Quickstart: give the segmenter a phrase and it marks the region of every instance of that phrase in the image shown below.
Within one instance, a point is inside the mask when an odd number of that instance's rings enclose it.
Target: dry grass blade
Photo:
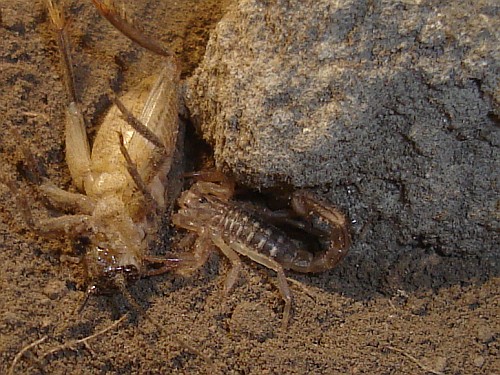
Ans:
[[[412,361],[420,367],[423,371],[431,373],[435,375],[444,375],[444,373],[440,371],[437,371],[425,365],[416,358],[409,354],[403,350],[395,347],[389,346],[387,346],[387,349],[401,354]]]
[[[119,319],[103,329],[93,334],[82,339],[75,340],[62,344],[51,349],[42,354],[39,360],[43,360],[44,358],[57,352],[66,349],[70,349],[74,350],[75,347],[80,344],[85,344],[86,348],[90,348],[88,342],[93,339],[104,334],[110,330],[115,328],[126,318],[127,314],[125,314]]]
[[[25,353],[29,350],[45,341],[48,337],[49,336],[43,336],[43,337],[24,347],[17,353],[9,369],[8,374],[9,375],[10,375],[14,374],[14,370],[16,365]]]

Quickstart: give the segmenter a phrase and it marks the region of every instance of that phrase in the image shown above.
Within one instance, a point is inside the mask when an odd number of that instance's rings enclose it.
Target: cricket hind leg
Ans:
[[[66,160],[74,184],[82,193],[86,183],[91,183],[92,177],[91,173],[90,148],[84,120],[82,113],[79,107],[79,102],[75,87],[75,80],[67,30],[68,23],[64,13],[64,5],[54,0],[45,0],[52,26],[57,35],[57,39],[63,67],[64,77],[64,81],[66,85],[69,102],[66,112],[65,142],[66,144]]]
[[[64,0],[45,0],[45,4],[48,11],[52,26],[57,34],[57,41],[63,62],[64,79],[67,89],[69,100],[69,102],[78,102],[75,86],[75,81],[74,76],[73,65],[70,52],[69,43],[69,39],[67,31],[68,25],[69,24],[66,18],[64,10],[64,6],[59,3],[64,3]]]

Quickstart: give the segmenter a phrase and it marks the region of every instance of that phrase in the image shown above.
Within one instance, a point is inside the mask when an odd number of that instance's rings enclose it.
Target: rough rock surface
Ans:
[[[498,124],[500,109],[498,31],[500,27],[499,5],[493,1],[443,3],[438,1],[394,1],[386,2],[313,0],[303,1],[241,0],[222,20],[211,37],[204,60],[188,83],[187,101],[192,117],[206,140],[213,146],[218,167],[233,173],[240,182],[260,188],[288,183],[296,187],[319,186],[327,188],[332,199],[344,208],[355,222],[355,231],[363,234],[355,239],[354,251],[364,257],[381,257],[377,262],[399,264],[396,278],[404,276],[404,269],[418,259],[433,269],[437,264],[434,258],[460,256],[456,266],[464,271],[472,265],[461,260],[464,255],[477,266],[477,275],[488,269],[498,273],[498,221],[499,139]],[[404,259],[394,259],[395,252]],[[383,258],[391,252],[390,261]]]

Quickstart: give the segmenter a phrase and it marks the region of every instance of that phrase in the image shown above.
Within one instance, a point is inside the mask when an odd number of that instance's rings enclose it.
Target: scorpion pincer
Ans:
[[[349,227],[345,216],[335,207],[311,192],[304,190],[298,190],[292,195],[291,202],[292,210],[302,221],[285,220],[285,222],[314,234],[322,246],[319,252],[310,252],[279,228],[254,211],[231,199],[234,192],[234,185],[218,172],[198,173],[198,180],[186,191],[181,196],[178,201],[180,208],[172,217],[172,221],[176,226],[189,230],[197,235],[195,245],[195,256],[198,260],[196,267],[203,265],[207,258],[211,248],[215,245],[228,257],[232,264],[232,268],[226,280],[225,290],[229,291],[236,281],[241,264],[238,254],[245,256],[277,273],[279,290],[285,302],[282,324],[283,329],[287,327],[291,310],[292,296],[286,280],[284,269],[305,273],[323,272],[332,268],[342,260],[347,253],[350,244]]]

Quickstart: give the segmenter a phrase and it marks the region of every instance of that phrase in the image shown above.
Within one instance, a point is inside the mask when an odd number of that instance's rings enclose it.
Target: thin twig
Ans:
[[[428,366],[425,365],[416,358],[409,354],[403,350],[395,347],[390,346],[386,346],[386,348],[395,352],[401,353],[401,354],[409,359],[419,366],[423,371],[431,373],[437,375],[444,375],[444,373],[433,369]]]
[[[17,363],[27,351],[45,341],[48,337],[49,336],[43,336],[43,337],[28,345],[22,348],[16,355],[9,369],[8,374],[9,375],[15,374],[14,373],[14,369]]]
[[[39,359],[41,361],[46,357],[57,352],[68,348],[69,349],[75,350],[74,347],[79,344],[84,344],[87,349],[89,349],[88,341],[89,341],[103,334],[119,325],[122,321],[126,318],[127,314],[124,314],[121,318],[105,328],[93,334],[82,339],[74,340],[64,344],[62,344],[45,352]]]

